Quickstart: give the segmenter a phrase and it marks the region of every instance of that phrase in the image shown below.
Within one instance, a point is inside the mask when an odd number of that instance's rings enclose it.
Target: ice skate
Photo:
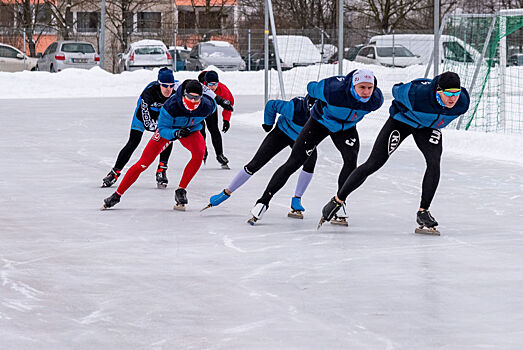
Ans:
[[[305,210],[301,203],[301,197],[296,197],[296,196],[291,199],[291,211],[288,213],[288,217],[292,218],[303,219],[303,213]]]
[[[415,229],[415,233],[421,234],[434,235],[440,235],[440,232],[436,228],[438,225],[438,223],[430,213],[429,211],[424,209],[425,210],[418,211],[416,220],[419,226],[419,227]]]
[[[107,175],[107,176],[103,178],[101,187],[111,187],[117,180],[121,172],[120,170],[117,170],[113,168]]]
[[[101,209],[101,210],[105,210],[112,207],[120,202],[121,195],[120,195],[115,192],[113,194],[105,199],[104,198],[104,203]]]
[[[335,197],[332,197],[330,201],[323,207],[322,212],[322,216],[317,227],[318,231],[322,225],[327,221],[329,221],[332,219],[342,206],[342,204],[337,201],[336,201]]]
[[[338,213],[335,214],[333,219],[329,222],[334,225],[344,226],[348,226],[346,209],[345,204],[343,204],[340,209]]]
[[[157,188],[161,189],[165,189],[167,187],[168,181],[166,174],[166,172],[167,168],[168,168],[166,163],[160,162],[156,173]]]
[[[186,194],[186,190],[183,188],[178,188],[175,192],[175,199],[176,203],[173,207],[173,210],[185,211],[186,209],[185,205],[188,204],[187,196]]]
[[[221,164],[222,169],[230,169],[230,167],[228,165],[229,160],[222,154],[221,154],[216,157],[217,161]]]
[[[257,221],[261,219],[268,208],[268,206],[262,203],[256,203],[256,204],[251,210],[252,218],[246,222],[253,226]]]
[[[219,193],[219,194],[211,196],[208,205],[200,210],[201,211],[203,211],[209,208],[217,206],[229,198],[230,198],[230,194],[229,196],[224,190]]]

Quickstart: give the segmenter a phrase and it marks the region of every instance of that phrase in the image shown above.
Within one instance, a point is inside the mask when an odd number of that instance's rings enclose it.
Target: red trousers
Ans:
[[[116,191],[119,195],[123,195],[126,190],[137,180],[141,173],[147,169],[153,162],[156,158],[171,142],[159,136],[157,130],[146,146],[140,158],[127,172],[121,182]],[[179,139],[182,146],[190,151],[192,156],[185,168],[178,187],[186,188],[199,169],[203,160],[205,149],[205,142],[200,132],[197,131],[192,133],[187,137]]]

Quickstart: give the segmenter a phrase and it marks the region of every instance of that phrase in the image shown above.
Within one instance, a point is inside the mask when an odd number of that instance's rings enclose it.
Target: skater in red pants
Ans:
[[[164,104],[160,112],[158,123],[158,129],[146,146],[139,160],[128,170],[116,191],[109,197],[104,200],[103,209],[110,208],[119,203],[122,195],[153,162],[158,155],[170,145],[172,141],[179,140],[183,146],[191,152],[191,158],[185,168],[177,190],[175,191],[176,209],[184,210],[187,203],[186,188],[202,164],[205,150],[205,143],[200,132],[203,120],[214,112],[216,108],[216,102],[211,98],[202,94],[202,85],[196,80],[186,80]]]

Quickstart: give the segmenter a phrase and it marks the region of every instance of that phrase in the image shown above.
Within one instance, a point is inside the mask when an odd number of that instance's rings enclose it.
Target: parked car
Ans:
[[[344,51],[344,59],[346,59],[350,61],[354,61],[358,52],[366,45],[361,44],[353,47],[345,48]],[[338,63],[338,54],[337,52],[333,54],[328,58],[327,63],[336,64]]]
[[[172,67],[173,59],[166,46],[162,41],[156,40],[141,40],[130,44],[129,48],[123,53],[118,54],[119,60],[118,64],[119,72],[128,71],[132,71],[142,69],[149,69],[165,67]]]
[[[316,44],[315,46],[322,56],[322,63],[328,63],[329,58],[331,58],[338,50],[336,46],[332,44],[323,44],[323,48],[321,44]]]
[[[186,66],[187,70],[203,70],[209,66],[212,65],[223,71],[229,71],[244,70],[246,65],[239,53],[232,44],[224,41],[208,41],[206,42],[201,42],[193,47],[187,60],[186,61]]]
[[[36,69],[37,59],[35,58],[29,57],[21,51],[14,47],[6,44],[0,44],[0,71],[13,72],[28,70],[34,71]]]
[[[182,71],[186,69],[186,60],[182,56],[179,49],[176,49],[176,50],[172,47],[171,46],[168,50],[169,53],[173,59],[174,60],[175,58],[176,64],[176,71]]]
[[[523,53],[517,53],[519,54],[515,54],[511,55],[507,61],[507,65],[510,66],[523,66]]]
[[[430,60],[434,46],[434,34],[398,34],[392,35],[381,35],[372,37],[369,41],[369,45],[386,46],[401,45],[420,57],[420,63],[427,64]],[[458,62],[464,62],[469,63],[478,61],[481,55],[478,51],[458,38],[450,35],[440,35],[439,48],[441,62],[445,59]]]
[[[265,54],[264,50],[252,50],[250,55],[251,67],[251,71],[265,70]],[[269,49],[269,69],[273,69],[276,70],[277,68],[274,51]],[[288,66],[283,63],[280,57],[280,64],[282,71],[291,69],[293,66]],[[243,59],[248,63],[248,56]]]
[[[305,36],[291,35],[278,35],[277,37],[279,56],[287,67],[307,66],[322,62],[322,58],[320,53],[309,38]],[[272,39],[272,35],[270,38],[270,45],[273,46]]]
[[[421,63],[420,62],[419,58],[406,48],[402,46],[380,46],[370,45],[362,48],[356,56],[355,61],[360,63],[380,65],[390,67],[405,67]]]
[[[100,61],[100,57],[96,52],[92,44],[88,42],[72,41],[56,41],[49,45],[37,62],[37,70],[53,72],[59,72],[64,69],[69,68],[74,68],[89,69],[99,65]]]

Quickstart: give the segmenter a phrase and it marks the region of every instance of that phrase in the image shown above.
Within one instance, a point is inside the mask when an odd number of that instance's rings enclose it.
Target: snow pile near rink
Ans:
[[[0,72],[0,99],[25,98],[67,98],[90,97],[117,97],[138,96],[148,83],[157,79],[158,69],[152,70],[143,70],[113,74],[103,70],[97,66],[89,70],[77,69],[67,69],[58,73],[24,71],[14,73]],[[283,72],[287,96],[305,95],[307,83],[338,74],[338,66],[330,64],[301,67]],[[224,82],[235,95],[264,95],[264,71],[223,72],[211,65],[208,69],[213,69],[219,73],[220,81]],[[422,65],[403,69],[397,69],[373,66],[367,66],[373,70],[378,78],[380,88],[383,90],[386,99],[391,97],[390,92],[393,84],[423,76],[425,69]],[[279,82],[276,71],[272,70],[269,77],[271,96],[279,93]],[[191,71],[175,72],[175,78],[181,81],[188,79],[197,79],[199,72]],[[345,74],[356,68],[364,66],[350,61],[345,61],[344,68]]]

